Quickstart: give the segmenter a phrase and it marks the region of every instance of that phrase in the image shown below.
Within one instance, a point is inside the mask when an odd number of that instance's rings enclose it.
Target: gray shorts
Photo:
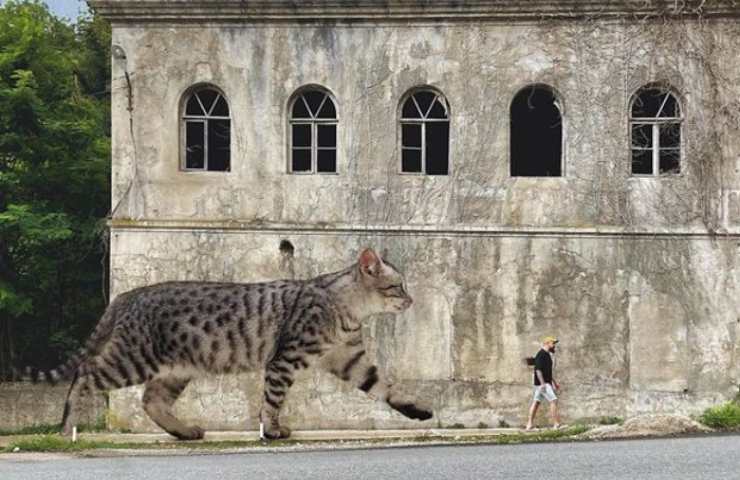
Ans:
[[[546,401],[553,402],[557,400],[557,397],[553,388],[551,384],[548,383],[542,386],[534,386],[534,392],[533,401],[540,402]]]

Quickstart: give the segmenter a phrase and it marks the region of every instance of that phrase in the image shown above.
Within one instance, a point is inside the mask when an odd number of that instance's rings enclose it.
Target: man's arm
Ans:
[[[542,372],[540,369],[536,369],[535,372],[540,383],[540,386],[544,386],[545,384],[544,377]]]
[[[543,357],[543,353],[541,350],[535,357],[535,374],[540,383],[540,386],[544,386],[546,382],[545,382],[543,373],[543,369],[547,366],[545,364],[545,360]]]

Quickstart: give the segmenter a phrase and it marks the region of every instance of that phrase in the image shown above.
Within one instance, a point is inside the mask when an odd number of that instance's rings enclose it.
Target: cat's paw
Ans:
[[[203,439],[205,434],[205,430],[200,427],[196,426],[190,426],[177,431],[169,432],[180,440],[198,440]]]
[[[432,418],[433,412],[429,409],[410,402],[389,402],[390,406],[405,416],[412,419],[423,421]]]
[[[265,429],[264,433],[264,437],[269,440],[286,439],[290,437],[292,432],[288,427],[281,426],[277,429]]]

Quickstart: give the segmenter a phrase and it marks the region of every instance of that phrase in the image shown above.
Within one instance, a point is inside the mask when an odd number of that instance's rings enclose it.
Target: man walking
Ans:
[[[529,415],[525,430],[531,430],[533,426],[533,422],[541,402],[548,400],[550,407],[550,412],[554,428],[560,428],[560,418],[558,408],[558,400],[556,392],[560,387],[553,377],[553,371],[555,346],[558,342],[557,338],[550,336],[543,338],[542,347],[534,358],[534,394],[532,403],[529,410]]]

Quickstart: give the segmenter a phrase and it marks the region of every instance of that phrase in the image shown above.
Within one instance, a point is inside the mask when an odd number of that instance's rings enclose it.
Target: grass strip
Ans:
[[[699,419],[701,422],[709,427],[721,430],[731,430],[740,429],[740,402],[734,401],[730,401],[720,405],[706,409]]]
[[[13,441],[1,451],[5,452],[80,452],[99,449],[126,449],[141,450],[162,449],[217,450],[247,448],[269,448],[299,446],[329,447],[338,445],[345,446],[357,446],[387,444],[387,445],[437,443],[464,444],[503,444],[536,443],[556,441],[572,437],[588,430],[586,426],[575,426],[564,429],[512,434],[450,437],[446,436],[423,436],[407,438],[385,438],[354,440],[295,440],[291,439],[266,442],[256,441],[196,441],[180,442],[176,441],[156,442],[119,442],[79,439],[76,443],[67,438],[56,435],[38,435]]]
[[[34,435],[42,435],[57,434],[61,432],[62,426],[60,422],[56,424],[40,424],[12,430],[6,430],[0,429],[0,436]],[[106,422],[103,416],[94,423],[90,424],[83,424],[78,426],[78,431],[82,433],[87,432],[102,432],[107,431]]]

